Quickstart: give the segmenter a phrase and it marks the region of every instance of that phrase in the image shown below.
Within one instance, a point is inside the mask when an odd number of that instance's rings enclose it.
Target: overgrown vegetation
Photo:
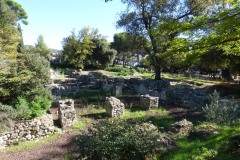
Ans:
[[[240,107],[235,103],[230,100],[220,100],[220,96],[218,92],[216,91],[215,91],[210,95],[209,96],[210,104],[207,104],[204,108],[203,106],[203,110],[205,113],[206,117],[209,122],[212,122],[221,125],[233,125],[239,123],[240,111]]]
[[[147,157],[151,158],[161,154],[164,150],[162,144],[157,140],[161,138],[161,134],[158,132],[157,128],[153,128],[151,124],[146,123],[143,125],[129,125],[126,121],[118,120],[116,121],[109,121],[101,122],[93,127],[93,128],[88,131],[89,133],[81,135],[77,139],[80,156],[77,158],[85,158],[94,160],[103,159],[127,160],[132,159],[136,159],[143,160],[147,158]]]

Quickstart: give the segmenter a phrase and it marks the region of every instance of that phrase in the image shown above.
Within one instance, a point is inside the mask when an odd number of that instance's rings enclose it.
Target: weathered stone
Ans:
[[[201,89],[195,89],[188,86],[183,86],[185,87],[169,87],[165,89],[166,99],[166,103],[168,104],[175,105],[188,108],[196,107],[199,108],[203,107],[208,101],[208,97],[206,93]]]
[[[0,150],[4,149],[5,147],[5,142],[3,138],[1,136],[0,139]]]
[[[192,122],[186,120],[186,119],[182,119],[184,120],[175,123],[171,125],[171,132],[176,133],[183,136],[189,135],[189,134],[192,130],[193,129],[193,125]]]
[[[158,106],[159,97],[154,97],[147,95],[141,95],[140,100],[140,104],[143,109],[148,109],[146,110],[150,109],[154,109],[159,107]]]
[[[118,99],[114,97],[106,97],[105,105],[106,113],[112,117],[120,116],[120,115],[124,114],[125,108],[124,104]]]
[[[71,127],[76,121],[76,110],[74,108],[74,101],[72,99],[69,99],[65,100],[59,101],[59,110],[58,115],[61,127],[63,128],[61,129],[67,129]]]
[[[118,84],[114,86],[113,89],[113,96],[122,96],[122,85],[120,84]]]
[[[0,148],[8,146],[15,145],[19,143],[19,140],[23,141],[35,139],[33,138],[37,137],[44,136],[44,134],[38,134],[42,131],[40,130],[47,130],[47,134],[53,133],[48,130],[48,128],[52,128],[54,127],[53,123],[53,119],[51,114],[46,114],[39,117],[35,118],[31,120],[23,121],[19,122],[15,122],[15,125],[13,126],[11,131],[5,133],[1,133],[0,138],[1,138],[0,143]]]

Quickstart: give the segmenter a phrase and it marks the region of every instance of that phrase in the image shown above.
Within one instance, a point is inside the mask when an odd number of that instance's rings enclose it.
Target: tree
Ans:
[[[148,42],[145,38],[140,36],[131,34],[126,32],[121,32],[123,33],[118,33],[114,34],[113,41],[111,44],[111,47],[118,51],[118,59],[122,59],[121,60],[123,63],[123,67],[125,67],[127,62],[132,60],[131,59],[136,55],[134,54],[141,54],[145,53],[144,49],[149,49]]]
[[[19,58],[21,55],[17,51],[17,47],[19,42],[20,36],[16,28],[16,24],[18,20],[25,20],[27,17],[26,13],[20,5],[13,1],[9,0],[3,0],[1,1],[0,2],[0,101],[2,102],[9,101],[14,93],[15,93],[15,88],[13,87],[17,84],[21,84],[22,80],[23,82],[25,78],[20,72],[19,67]]]
[[[63,39],[63,43],[62,41],[63,46],[63,50],[62,52],[65,59],[67,61],[71,64],[72,64],[77,68],[84,68],[84,61],[88,55],[91,55],[95,46],[93,42],[92,41],[93,38],[95,38],[99,37],[98,31],[95,29],[90,29],[89,27],[85,27],[77,33],[79,34],[77,36],[74,30],[69,37]]]
[[[111,44],[112,48],[114,48],[118,53],[118,57],[122,56],[121,57],[123,58],[121,58],[123,66],[124,68],[126,65],[126,57],[127,55],[125,54],[129,53],[131,45],[128,40],[128,36],[129,38],[128,33],[124,32],[122,33],[120,33],[114,34],[113,40],[114,39],[113,43]]]
[[[16,23],[20,20],[26,23],[25,19],[27,18],[26,12],[23,9],[19,4],[11,0],[0,1],[0,65],[0,99],[1,103],[10,104],[15,106],[17,110],[23,109],[17,107],[22,106],[20,102],[27,102],[26,104],[32,104],[24,108],[25,109],[30,109],[32,112],[32,116],[37,116],[43,113],[51,104],[51,94],[44,86],[48,81],[50,76],[49,71],[49,61],[42,56],[38,53],[36,53],[36,48],[33,47],[28,49],[23,48],[23,45],[20,25]],[[17,101],[21,99],[23,101]]]
[[[169,57],[164,53],[173,54],[174,49],[181,53],[184,50],[188,51],[190,46],[190,41],[185,41],[184,38],[179,38],[179,36],[187,32],[191,32],[192,37],[196,39],[197,35],[196,33],[200,34],[204,27],[206,27],[205,23],[200,23],[204,21],[213,22],[213,18],[216,12],[220,15],[226,10],[221,11],[222,8],[217,6],[222,6],[227,4],[227,2],[221,2],[213,0],[207,0],[203,1],[199,0],[192,1],[186,0],[173,0],[169,1],[163,0],[122,0],[122,2],[127,4],[128,7],[126,11],[121,14],[119,19],[117,22],[118,27],[124,27],[127,32],[132,33],[139,35],[145,36],[150,42],[151,46],[151,50],[148,51],[148,56],[151,63],[155,70],[155,79],[160,79],[161,70],[164,66],[166,62],[165,57]],[[177,48],[177,44],[183,45]],[[189,42],[185,44],[184,42]]]
[[[99,68],[104,68],[110,65],[112,65],[114,60],[117,53],[117,51],[113,49],[110,49],[109,43],[107,41],[104,37],[99,37],[101,38],[96,38],[92,39],[93,44],[94,42],[95,48],[93,50],[92,54],[88,56],[87,57],[86,61],[86,65],[91,65],[92,67]]]
[[[36,52],[37,52],[42,56],[48,60],[51,58],[51,52],[49,48],[47,46],[44,41],[44,39],[42,35],[39,35],[37,39],[37,43],[35,44]]]

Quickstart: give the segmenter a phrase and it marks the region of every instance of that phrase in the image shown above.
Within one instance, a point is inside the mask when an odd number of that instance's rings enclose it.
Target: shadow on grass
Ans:
[[[180,148],[175,150],[170,153],[165,154],[161,159],[162,160],[168,160],[172,159],[176,160],[189,159],[194,159],[194,157],[198,156],[200,157],[204,155],[206,156],[207,153],[211,153],[211,151],[217,151],[217,155],[214,157],[212,157],[212,159],[223,160],[240,160],[240,159],[239,155],[235,155],[231,153],[231,146],[229,145],[229,141],[233,135],[239,133],[239,129],[233,128],[221,128],[217,134],[213,134],[206,138],[193,138],[195,139],[189,138],[183,138],[178,140],[179,144],[180,144]],[[200,151],[204,148],[208,150],[205,152]]]
[[[106,114],[108,113],[103,113],[105,112],[101,113],[94,113],[81,115],[81,117],[90,118],[94,120],[105,119],[109,118],[110,117]]]

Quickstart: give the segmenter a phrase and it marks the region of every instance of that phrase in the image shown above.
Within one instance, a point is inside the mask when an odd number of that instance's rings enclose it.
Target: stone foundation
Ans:
[[[146,110],[158,108],[159,98],[160,97],[154,97],[147,95],[141,95],[140,100],[140,104],[141,108],[146,109]]]
[[[69,128],[75,123],[76,119],[76,110],[74,108],[74,101],[71,99],[65,99],[67,100],[63,100],[59,101],[59,107],[58,116],[62,129],[67,129]]]
[[[112,117],[116,117],[121,115],[124,114],[125,107],[123,103],[118,99],[114,97],[110,97],[108,98],[107,96],[105,104],[106,109],[106,113]]]
[[[53,119],[51,114],[46,114],[39,117],[35,118],[31,120],[22,121],[20,122],[16,122],[11,131],[3,133],[0,133],[0,150],[7,146],[15,145],[19,143],[21,141],[27,141],[39,139],[48,135],[54,134],[53,133],[58,130],[56,130],[53,123]]]

